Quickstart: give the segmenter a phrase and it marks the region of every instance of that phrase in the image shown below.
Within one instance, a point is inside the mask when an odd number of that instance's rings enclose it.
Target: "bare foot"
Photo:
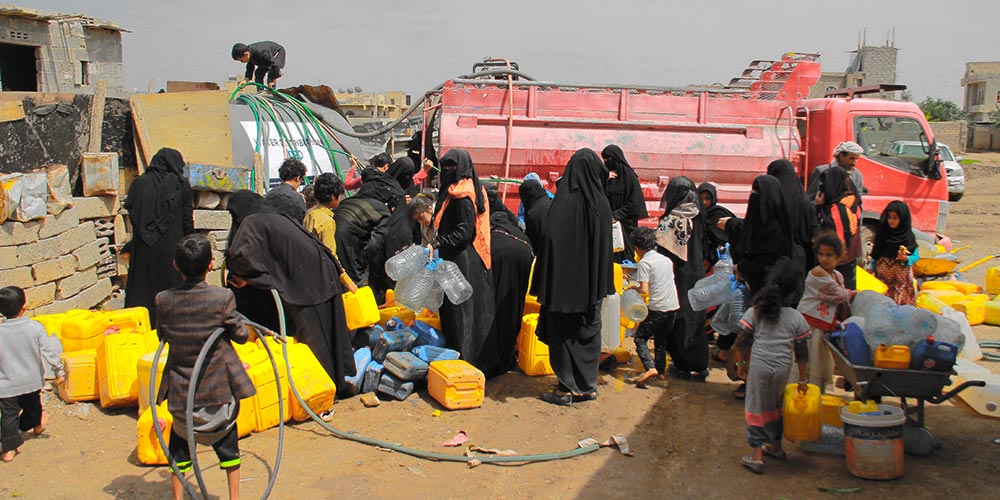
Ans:
[[[636,381],[636,386],[639,388],[645,388],[645,383],[657,375],[658,373],[656,369],[652,368],[643,373]]]
[[[39,425],[34,427],[33,430],[34,435],[38,436],[42,435],[45,431],[45,426],[48,420],[48,416],[47,412],[43,411],[41,415],[40,421]]]
[[[11,463],[14,459],[14,458],[18,452],[19,451],[15,449],[4,453],[3,454],[0,458],[4,462]]]

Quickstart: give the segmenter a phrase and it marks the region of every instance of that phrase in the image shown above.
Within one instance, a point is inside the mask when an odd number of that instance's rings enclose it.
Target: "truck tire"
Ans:
[[[860,233],[862,240],[862,253],[858,260],[857,265],[863,268],[867,269],[871,257],[871,253],[874,243],[874,235],[877,223],[865,222],[862,226]]]
[[[963,197],[964,193],[950,193],[949,196],[949,201],[952,202],[956,202],[960,200]]]

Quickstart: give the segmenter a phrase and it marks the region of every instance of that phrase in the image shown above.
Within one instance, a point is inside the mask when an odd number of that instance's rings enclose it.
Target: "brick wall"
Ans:
[[[951,121],[947,122],[928,122],[934,134],[935,141],[948,145],[954,154],[958,153],[966,150],[966,135],[967,123],[964,121]]]

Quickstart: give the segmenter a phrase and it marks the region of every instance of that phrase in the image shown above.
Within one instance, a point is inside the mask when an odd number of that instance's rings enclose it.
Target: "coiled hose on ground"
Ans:
[[[335,436],[346,440],[390,450],[421,459],[468,464],[474,460],[484,464],[523,464],[568,459],[594,452],[602,446],[595,442],[564,451],[551,453],[506,456],[492,455],[477,456],[473,459],[467,456],[424,451],[406,447],[398,444],[345,432],[334,427],[320,418],[303,399],[293,380],[286,339],[286,331],[283,305],[277,290],[271,290],[279,316],[280,334],[245,318],[245,323],[252,327],[261,335],[271,336],[282,345],[288,383],[295,398],[313,421]],[[157,365],[165,343],[161,341],[154,356],[150,379],[150,397],[155,434],[166,455],[172,471],[180,480],[186,492],[193,498],[199,498],[196,491],[177,469],[175,460],[170,455],[156,416],[156,381]],[[204,500],[209,498],[197,459],[192,410],[197,383],[191,382],[187,397],[186,424],[193,469]],[[280,418],[277,457],[262,499],[268,498],[276,481],[283,451],[284,429],[284,414],[282,405],[278,405]],[[197,380],[208,353],[224,332],[220,327],[211,336],[199,354],[192,375],[193,380]],[[270,357],[280,400],[283,396],[276,362],[267,342],[261,342]]]

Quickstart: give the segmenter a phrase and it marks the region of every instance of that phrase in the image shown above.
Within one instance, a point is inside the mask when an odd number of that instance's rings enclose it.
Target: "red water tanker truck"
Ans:
[[[456,79],[448,81],[440,92],[440,103],[426,110],[427,122],[438,129],[440,152],[459,147],[469,151],[481,177],[520,178],[533,171],[551,185],[575,150],[586,147],[599,151],[608,144],[620,145],[640,179],[650,213],[658,213],[660,195],[671,177],[683,175],[698,183],[709,181],[716,183],[720,202],[738,214],[744,213],[752,182],[775,159],[786,158],[794,164],[803,183],[817,166],[831,163],[835,147],[842,141],[855,141],[866,150],[856,165],[864,176],[866,226],[876,222],[881,211],[891,200],[902,199],[910,205],[914,227],[935,236],[943,231],[948,210],[947,181],[943,175],[932,132],[921,110],[913,103],[873,97],[872,93],[899,90],[901,86],[844,89],[827,93],[824,98],[806,98],[821,74],[817,54],[787,53],[778,61],[753,61],[743,74],[726,85],[702,87],[656,87],[546,82],[521,79]],[[507,205],[516,206],[517,189],[507,189]],[[922,148],[899,148],[899,144],[917,142]]]

